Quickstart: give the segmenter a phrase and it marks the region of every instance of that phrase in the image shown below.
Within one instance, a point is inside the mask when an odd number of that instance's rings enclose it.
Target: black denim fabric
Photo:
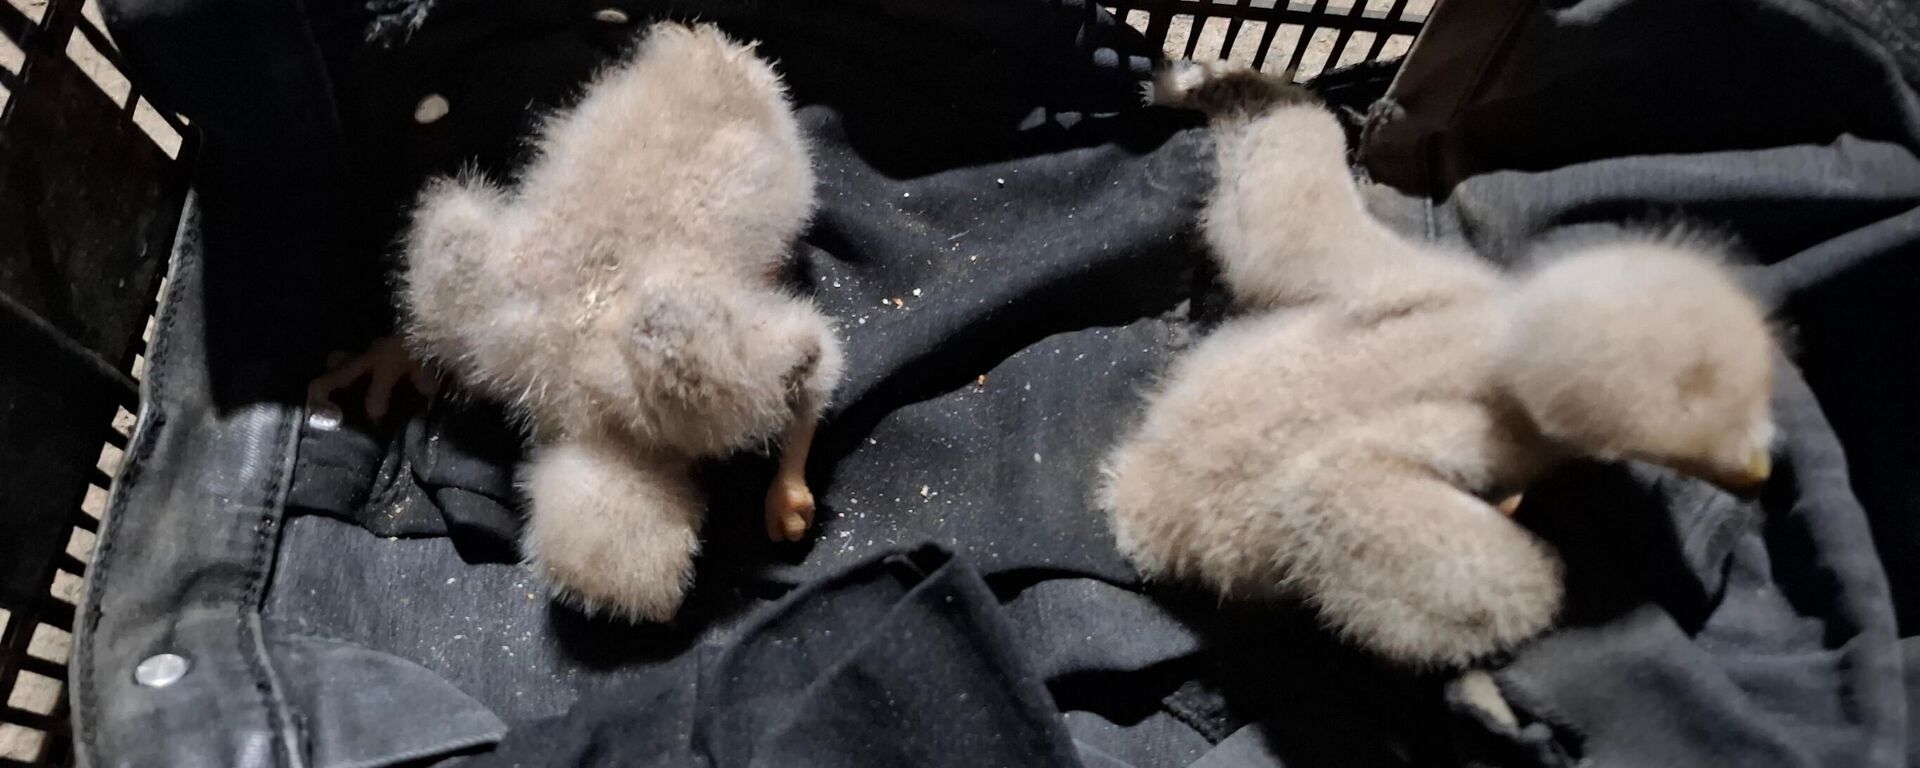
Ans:
[[[1567,627],[1492,664],[1516,724],[1491,715],[1445,678],[1388,669],[1338,644],[1296,606],[1223,604],[1214,596],[1139,584],[1088,501],[1101,458],[1138,410],[1139,391],[1223,311],[1192,225],[1208,179],[1209,140],[1193,118],[1139,107],[1135,89],[1154,52],[1103,12],[1052,0],[726,2],[109,2],[106,17],[142,86],[207,132],[200,193],[182,228],[143,415],[97,556],[73,669],[78,756],[87,764],[377,766],[461,756],[476,764],[1080,765],[1895,765],[1906,758],[1903,668],[1882,559],[1898,574],[1914,561],[1915,360],[1913,209],[1920,206],[1908,13],[1900,7],[1776,0],[1511,4],[1476,23],[1430,30],[1387,100],[1378,68],[1320,84],[1337,102],[1363,110],[1358,158],[1408,194],[1371,189],[1377,214],[1412,234],[1469,245],[1505,264],[1630,221],[1699,220],[1741,240],[1792,341],[1776,407],[1784,433],[1778,480],[1759,504],[1742,505],[1698,483],[1640,467],[1580,466],[1532,491],[1522,519],[1558,544],[1571,567]],[[385,275],[407,202],[426,176],[472,165],[502,178],[525,160],[524,135],[653,19],[698,17],[754,39],[787,77],[815,150],[822,202],[790,278],[838,319],[850,365],[810,469],[823,511],[808,543],[771,545],[756,522],[771,463],[751,455],[700,469],[713,499],[694,595],[673,625],[630,627],[552,605],[517,557],[519,436],[491,405],[448,397],[375,425],[351,408],[339,430],[305,421],[299,389],[331,348],[356,348],[392,321]],[[132,666],[162,650],[190,658],[188,677],[161,690],[133,685]],[[428,93],[447,98],[449,114],[423,126],[412,111]],[[623,8],[629,24],[596,21],[601,7]]]
[[[473,760],[472,765],[597,765],[1018,766],[1076,765],[1074,746],[1040,678],[1027,669],[1024,651],[991,591],[976,571],[935,546],[887,555],[806,585],[744,628],[740,640],[720,652],[692,651],[607,694],[584,699],[565,715],[519,729],[493,753]],[[848,616],[869,618],[850,626]]]
[[[1402,214],[1432,237],[1463,243],[1500,262],[1516,262],[1626,226],[1663,227],[1688,222],[1734,239],[1752,265],[1745,277],[1772,304],[1791,362],[1777,381],[1780,472],[1757,507],[1741,507],[1660,473],[1595,470],[1571,475],[1530,495],[1531,521],[1556,542],[1568,560],[1571,595],[1561,630],[1520,650],[1495,677],[1523,720],[1518,752],[1556,752],[1597,764],[1896,765],[1906,761],[1908,705],[1896,635],[1912,634],[1920,615],[1919,485],[1911,468],[1920,457],[1915,391],[1920,391],[1920,310],[1911,298],[1920,284],[1920,44],[1920,15],[1907,3],[1747,0],[1673,4],[1611,0],[1538,4],[1494,2],[1474,24],[1438,23],[1420,43],[1440,55],[1417,54],[1392,96],[1375,105],[1364,158],[1380,177],[1429,194]]]

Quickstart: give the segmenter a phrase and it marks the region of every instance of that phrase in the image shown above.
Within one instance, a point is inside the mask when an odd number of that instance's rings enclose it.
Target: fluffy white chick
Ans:
[[[407,332],[413,347],[477,392],[511,403],[529,420],[537,447],[523,476],[532,506],[522,548],[563,600],[628,618],[663,621],[675,615],[688,586],[706,502],[687,474],[693,461],[764,445],[789,429],[793,435],[768,502],[769,535],[798,540],[812,519],[812,501],[800,473],[814,424],[841,372],[841,350],[827,319],[808,301],[778,288],[779,266],[812,212],[814,181],[808,154],[777,74],[768,64],[712,27],[663,24],[653,28],[628,61],[599,76],[576,106],[552,119],[539,131],[537,156],[510,190],[477,178],[440,180],[423,191],[405,247]]]
[[[1531,274],[1509,277],[1468,256],[1402,239],[1368,216],[1345,162],[1344,134],[1333,116],[1285,80],[1239,70],[1197,66],[1171,70],[1155,84],[1158,101],[1208,110],[1216,128],[1218,182],[1203,215],[1206,238],[1243,315],[1225,324],[1172,366],[1138,426],[1111,455],[1099,500],[1110,512],[1119,547],[1150,577],[1198,581],[1227,596],[1304,599],[1337,633],[1385,658],[1420,668],[1463,664],[1532,636],[1552,623],[1563,592],[1560,562],[1549,547],[1489,503],[1508,497],[1560,463],[1576,457],[1642,458],[1743,488],[1765,479],[1773,346],[1762,313],[1719,266],[1707,242],[1651,235],[1572,250]]]

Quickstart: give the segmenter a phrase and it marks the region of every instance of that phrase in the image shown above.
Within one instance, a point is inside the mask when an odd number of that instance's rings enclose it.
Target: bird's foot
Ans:
[[[804,537],[814,518],[816,505],[814,497],[805,480],[805,465],[819,420],[808,411],[803,411],[790,428],[784,445],[778,470],[766,498],[765,521],[769,538],[774,541],[798,541]]]
[[[811,526],[815,513],[815,500],[803,477],[790,477],[783,474],[776,478],[768,493],[766,501],[766,527],[769,538],[774,541],[800,541]]]
[[[366,351],[341,363],[309,383],[307,396],[310,404],[335,404],[331,395],[364,379],[369,381],[363,409],[370,420],[378,422],[387,414],[396,387],[403,378],[420,394],[430,398],[437,392],[438,382],[408,352],[399,338],[383,337],[372,342]]]

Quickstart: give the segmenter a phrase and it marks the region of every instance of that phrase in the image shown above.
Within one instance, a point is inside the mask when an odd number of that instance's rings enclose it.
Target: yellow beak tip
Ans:
[[[1771,458],[1765,451],[1758,451],[1753,455],[1748,464],[1743,470],[1726,479],[1722,484],[1727,490],[1744,495],[1755,495],[1765,486],[1771,475]]]

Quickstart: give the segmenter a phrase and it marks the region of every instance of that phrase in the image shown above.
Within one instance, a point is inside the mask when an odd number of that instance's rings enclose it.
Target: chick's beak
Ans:
[[[1764,487],[1771,473],[1771,458],[1766,450],[1755,450],[1751,455],[1745,468],[1738,472],[1722,473],[1705,478],[1729,492],[1744,498],[1756,497]]]

